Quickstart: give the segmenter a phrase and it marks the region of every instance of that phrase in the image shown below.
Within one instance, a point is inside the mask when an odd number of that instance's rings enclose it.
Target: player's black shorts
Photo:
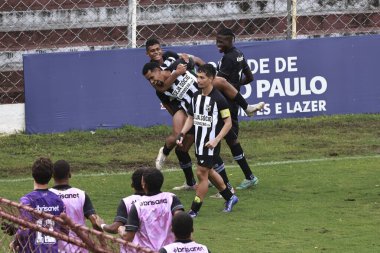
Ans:
[[[186,113],[181,104],[178,100],[173,100],[168,103],[168,104],[173,112],[173,116],[177,111],[182,110]]]
[[[195,135],[195,126],[193,125],[189,131],[188,130],[187,134],[194,135]]]
[[[213,155],[210,155],[206,154],[200,155],[196,154],[197,162],[198,165],[204,167],[209,168],[207,169],[212,169],[216,163],[215,158],[219,156],[220,152],[220,142],[214,149]]]

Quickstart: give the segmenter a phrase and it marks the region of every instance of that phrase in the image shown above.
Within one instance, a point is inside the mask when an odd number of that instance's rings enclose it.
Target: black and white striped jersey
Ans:
[[[194,121],[195,131],[195,153],[198,155],[214,155],[214,149],[208,149],[205,145],[209,140],[213,140],[218,135],[222,128],[224,124],[224,119],[230,117],[229,105],[227,101],[220,91],[214,88],[207,96],[202,95],[201,91],[195,93],[190,106],[188,110],[188,114],[193,117]]]
[[[165,93],[163,94],[172,99],[175,99],[181,102],[181,105],[186,112],[190,104],[191,100],[194,95],[198,90],[197,76],[193,73],[190,71],[186,71],[186,73],[178,77],[168,90],[164,92]],[[178,64],[183,63],[182,59],[178,60],[174,63],[168,68],[165,70],[171,71],[173,72],[177,67]],[[191,68],[191,66],[188,66],[188,69]]]
[[[160,67],[163,69],[165,69],[171,66],[175,61],[179,59],[179,55],[177,53],[170,51],[165,51],[162,56],[163,60],[163,62]],[[151,62],[154,62],[152,59]]]

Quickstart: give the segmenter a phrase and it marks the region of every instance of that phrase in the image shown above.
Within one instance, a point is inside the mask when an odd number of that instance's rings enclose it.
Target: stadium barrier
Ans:
[[[45,0],[41,1],[24,0],[22,1],[3,1],[0,5],[0,104],[21,103],[25,102],[22,55],[33,53],[44,53],[100,50],[121,48],[142,47],[148,38],[157,36],[165,45],[189,45],[209,43],[215,39],[216,31],[223,26],[231,27],[235,32],[239,41],[308,38],[328,36],[338,36],[380,34],[380,7],[379,0],[231,0],[114,0],[110,1],[98,0]]]
[[[55,216],[9,200],[4,198],[0,197],[0,222],[1,226],[0,237],[0,252],[31,252],[30,249],[23,249],[19,247],[16,251],[17,243],[13,242],[18,229],[27,230],[32,231],[29,238],[26,239],[28,242],[32,240],[43,240],[52,242],[58,239],[61,252],[74,253],[82,253],[88,251],[98,253],[112,253],[120,252],[122,247],[126,252],[145,253],[155,253],[155,251],[140,246],[95,230],[76,224],[64,213],[59,216]],[[67,233],[72,230],[76,235],[75,237]]]
[[[148,60],[144,49],[122,49],[118,50],[24,55],[26,129],[26,133],[50,133],[74,130],[89,130],[117,128],[127,124],[144,127],[160,124],[171,125],[171,116],[161,107],[154,90],[141,73],[142,67]],[[243,51],[254,75],[255,80],[240,91],[250,104],[265,100],[267,104],[262,112],[258,112],[254,119],[268,119],[340,114],[365,113],[380,113],[377,56],[380,54],[380,35],[317,39],[235,43]],[[198,56],[214,64],[222,57],[215,45],[197,45],[165,48],[178,52],[184,52]],[[241,120],[251,120],[251,118],[241,116]]]

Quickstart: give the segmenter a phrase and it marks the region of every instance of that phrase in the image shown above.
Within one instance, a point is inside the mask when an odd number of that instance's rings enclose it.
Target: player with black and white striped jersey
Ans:
[[[194,70],[195,65],[200,66],[204,64],[204,61],[198,57],[182,53],[180,54],[170,51],[163,51],[159,42],[157,39],[151,38],[146,41],[146,55],[150,58],[151,62],[155,62],[159,63],[162,69],[166,69],[181,58],[181,60],[185,62],[187,69]],[[164,146],[160,148],[156,160],[156,168],[161,169],[168,155],[175,146],[175,138],[179,132],[183,123],[186,118],[184,111],[180,109],[181,105],[175,100],[169,99],[163,94],[156,92],[163,105],[171,115],[173,120],[173,133],[167,137]],[[181,167],[185,175],[186,181],[183,185],[173,188],[173,190],[187,190],[194,189],[194,185],[195,183],[191,168],[191,159],[186,150],[188,150],[192,141],[190,136],[186,136],[184,148],[180,149],[176,147],[175,151]],[[261,109],[263,104],[249,105],[239,92],[228,94],[228,85],[225,85],[226,91],[223,91],[227,98],[231,96],[230,100],[236,102],[240,107],[244,109],[248,116],[252,116],[256,111]],[[216,170],[222,174],[225,173],[224,163],[220,158],[215,165]],[[237,153],[229,145],[233,154]],[[210,197],[221,197],[217,194]],[[229,136],[235,136],[232,132]],[[176,76],[172,81],[173,82],[175,80]]]
[[[178,101],[182,112],[186,113],[190,103],[191,99],[196,91],[198,91],[198,87],[197,78],[195,74],[188,70],[184,61],[179,60],[167,69],[163,70],[158,63],[152,62],[145,64],[142,72],[145,77],[156,90],[159,97],[163,104]],[[215,77],[213,80],[213,85],[227,95],[231,99],[237,96],[238,91],[223,78]],[[224,167],[220,167],[218,171],[226,185],[231,189],[233,188],[229,182],[227,174]],[[187,140],[185,151],[189,150],[191,142]],[[180,132],[185,121],[177,123],[181,126],[177,134]],[[217,162],[221,161],[223,163],[222,159],[218,159]],[[186,139],[184,139],[185,143]],[[175,145],[175,138],[174,143]]]
[[[185,176],[186,180],[184,184],[173,188],[173,190],[194,190],[196,182],[193,174],[191,156],[187,153],[193,141],[189,135],[186,141],[189,144],[182,147],[176,147],[175,139],[182,127],[183,123],[186,119],[186,113],[181,109],[182,107],[179,100],[165,99],[166,96],[158,92],[157,95],[160,99],[162,104],[167,110],[172,117],[172,134],[167,137],[163,146],[159,150],[155,163],[157,169],[162,169],[164,163],[167,157],[173,148],[175,148],[175,152],[179,162],[179,164]],[[190,56],[186,54],[180,54],[170,51],[163,51],[158,40],[154,38],[146,40],[146,53],[151,62],[157,62],[162,69],[166,69],[177,60],[181,58],[182,60],[199,65],[205,64],[202,60],[196,57]]]
[[[216,72],[215,68],[210,64],[206,64],[198,68],[198,77],[197,79],[200,90],[194,94],[188,109],[188,117],[182,130],[177,139],[177,144],[182,145],[184,135],[194,126],[195,128],[195,152],[198,164],[197,168],[198,184],[196,191],[196,195],[192,203],[191,209],[189,213],[192,217],[196,217],[201,207],[208,190],[208,179],[210,179],[217,188],[222,196],[226,201],[224,212],[231,212],[233,207],[238,201],[237,196],[233,194],[223,181],[220,175],[213,169],[215,162],[215,158],[219,156],[220,152],[220,142],[229,131],[232,125],[231,116],[228,103],[224,96],[212,85],[215,78]]]

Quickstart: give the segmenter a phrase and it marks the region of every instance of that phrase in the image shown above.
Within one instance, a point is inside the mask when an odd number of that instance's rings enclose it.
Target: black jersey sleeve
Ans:
[[[178,54],[172,51],[165,51],[163,54],[163,59],[165,60],[171,57],[175,59],[176,60],[180,58]]]
[[[138,231],[139,226],[140,224],[138,215],[137,210],[135,205],[133,204],[130,210],[128,217],[128,221],[126,226],[126,230],[128,231],[132,231],[134,232]]]
[[[114,222],[119,222],[125,225],[126,223],[127,225],[128,218],[128,214],[126,206],[123,200],[121,200],[117,209],[116,217],[114,218]]]
[[[169,104],[170,102],[170,101],[169,97],[165,95],[165,94],[158,91],[156,91],[156,96],[158,97],[162,104],[163,103]]]
[[[172,214],[173,213],[177,211],[177,210],[181,210],[184,211],[184,207],[179,199],[176,195],[173,195],[173,201],[171,207]]]
[[[186,64],[186,69],[192,73],[192,74],[196,75],[194,71],[195,67],[195,65],[194,60],[190,58],[189,61],[190,62],[185,62],[181,57],[174,62],[167,68],[165,69],[171,72],[175,70],[179,64]]]
[[[85,201],[83,207],[83,212],[86,218],[87,218],[91,215],[96,213],[90,198],[87,194],[86,192],[85,195]]]

